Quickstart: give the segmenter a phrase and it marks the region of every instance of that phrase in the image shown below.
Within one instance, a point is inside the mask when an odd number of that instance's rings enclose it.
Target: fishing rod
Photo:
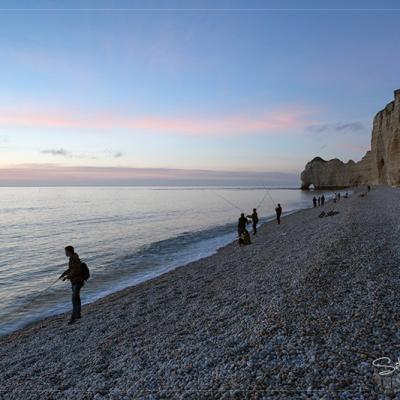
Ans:
[[[268,194],[268,192],[266,192],[262,199],[259,203],[256,208],[258,209],[264,201],[266,198]]]
[[[40,291],[36,294],[36,296],[32,297],[34,298],[29,301],[31,302],[35,300],[54,285],[62,278],[60,277],[59,277],[48,286],[44,289]]]
[[[222,199],[227,203],[233,207],[241,212],[243,211],[242,209],[232,202],[220,194],[216,192],[213,192],[215,195]],[[266,192],[262,199],[258,204],[256,208],[258,209],[265,200],[267,196],[269,196],[274,206],[276,207],[276,204],[271,195],[269,190],[266,187]]]
[[[50,284],[45,288],[37,293],[33,298],[29,300],[29,303],[21,305],[22,306],[17,307],[16,311],[21,311],[44,293],[54,285],[62,278],[60,277],[57,278],[57,279]]]
[[[241,212],[243,212],[243,210],[233,203],[227,199],[223,196],[216,192],[212,192],[216,195],[222,199],[233,207],[237,209]]]
[[[269,190],[267,188],[267,192],[274,206],[276,207],[276,204],[271,195]]]
[[[271,200],[275,208],[276,206],[276,204],[272,197],[270,193],[270,190],[267,188],[265,188],[266,192],[264,196],[260,202],[257,206],[258,209],[264,201],[268,195]]]

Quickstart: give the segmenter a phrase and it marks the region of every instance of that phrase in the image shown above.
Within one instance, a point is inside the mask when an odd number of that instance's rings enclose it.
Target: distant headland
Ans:
[[[327,161],[317,156],[311,161],[307,163],[305,169],[301,174],[301,188],[307,190],[312,185],[317,189],[323,189],[356,186],[364,184],[377,184],[400,185],[400,88],[394,92],[394,101],[390,102],[384,109],[378,112],[374,118],[373,125],[371,143],[371,148],[359,162],[350,161],[345,163],[338,159],[334,159]]]

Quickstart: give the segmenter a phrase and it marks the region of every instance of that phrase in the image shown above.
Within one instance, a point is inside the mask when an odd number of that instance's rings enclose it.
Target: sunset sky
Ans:
[[[233,170],[255,182],[266,177],[295,177],[313,156],[359,160],[369,147],[372,117],[393,98],[393,91],[400,87],[398,68],[400,64],[400,7],[397,1],[215,1],[38,1],[0,1],[0,24],[0,185],[47,183],[53,184],[130,182],[159,183],[184,176],[186,184],[205,176],[203,170],[211,170],[216,179],[230,179]],[[322,10],[327,5],[338,10]]]

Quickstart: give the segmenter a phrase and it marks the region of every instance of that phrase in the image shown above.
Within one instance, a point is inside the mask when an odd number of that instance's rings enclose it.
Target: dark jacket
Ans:
[[[253,223],[253,224],[257,224],[259,221],[257,212],[253,212],[250,216],[247,216],[252,219]]]
[[[61,275],[63,276],[67,276],[67,277],[71,282],[73,284],[79,283],[83,283],[84,281],[82,265],[80,260],[78,254],[75,253],[70,257],[69,262],[69,268]]]
[[[247,218],[245,217],[240,217],[238,221],[238,229],[245,229],[248,222]]]

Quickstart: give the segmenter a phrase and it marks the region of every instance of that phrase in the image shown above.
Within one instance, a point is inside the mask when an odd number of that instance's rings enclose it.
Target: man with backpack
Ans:
[[[81,318],[81,306],[80,291],[83,286],[85,281],[89,278],[89,272],[88,268],[85,263],[82,263],[77,253],[76,254],[73,246],[67,246],[65,249],[65,253],[68,258],[69,256],[69,268],[59,277],[64,281],[67,279],[71,281],[72,291],[72,314],[70,320],[67,324],[73,324],[77,319]]]

